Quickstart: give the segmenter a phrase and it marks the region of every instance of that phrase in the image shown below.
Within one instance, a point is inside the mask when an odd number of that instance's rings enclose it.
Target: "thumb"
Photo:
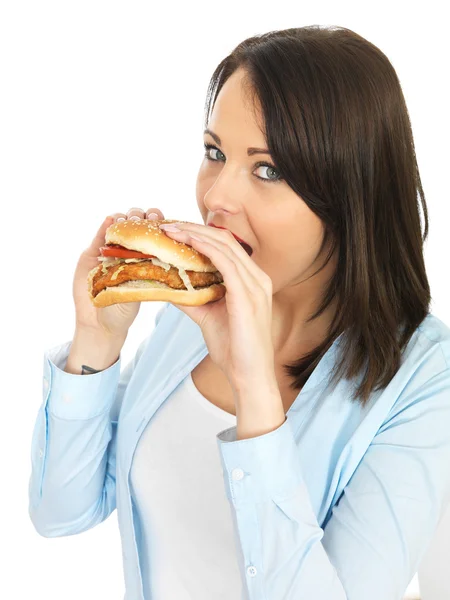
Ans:
[[[208,308],[205,309],[203,306],[189,306],[177,304],[173,302],[172,303],[175,307],[192,319],[195,323],[201,327],[205,314],[208,310]]]
[[[114,217],[108,215],[104,220],[86,251],[86,254],[93,257],[99,257],[99,250],[105,243],[105,237],[106,231],[110,225],[114,222]]]

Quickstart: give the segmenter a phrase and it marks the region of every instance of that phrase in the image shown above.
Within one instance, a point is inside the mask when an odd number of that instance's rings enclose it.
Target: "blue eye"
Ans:
[[[209,155],[209,150],[214,149],[223,154],[217,147],[213,145],[208,143],[204,143],[205,153],[204,157],[208,160],[215,162],[218,162],[218,159],[211,158],[210,153]],[[261,167],[266,167],[277,173],[275,166],[269,163],[259,161],[254,166],[255,169]],[[255,175],[256,178],[266,183],[278,183],[284,180],[279,176],[275,179],[268,178],[270,179],[260,177]]]

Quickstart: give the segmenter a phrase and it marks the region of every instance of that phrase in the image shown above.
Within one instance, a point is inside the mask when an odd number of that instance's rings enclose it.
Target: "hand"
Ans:
[[[272,337],[272,282],[269,276],[258,267],[229,231],[198,224],[182,223],[177,225],[182,231],[178,233],[165,231],[166,235],[176,240],[188,244],[208,257],[222,275],[227,293],[220,300],[196,307],[174,304],[201,328],[212,361],[223,371],[233,388],[237,390],[254,382],[261,383],[261,375],[275,381],[274,356]],[[195,239],[193,235],[199,237],[202,241]]]
[[[135,319],[140,309],[140,302],[119,303],[105,307],[98,308],[93,305],[87,293],[87,281],[88,273],[99,265],[100,248],[105,244],[105,235],[107,228],[120,218],[124,220],[136,218],[149,219],[151,213],[157,213],[155,219],[165,219],[160,210],[156,209],[148,209],[147,214],[141,209],[132,208],[126,213],[114,213],[106,218],[98,230],[91,243],[82,253],[78,261],[74,275],[73,284],[73,296],[76,314],[76,329],[85,331],[98,332],[103,335],[122,338],[126,337],[129,328]]]

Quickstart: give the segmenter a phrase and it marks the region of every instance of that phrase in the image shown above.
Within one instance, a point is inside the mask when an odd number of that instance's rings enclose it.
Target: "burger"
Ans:
[[[105,234],[105,245],[100,248],[99,265],[88,273],[88,292],[93,305],[97,307],[105,307],[113,304],[140,301],[166,301],[188,306],[202,305],[222,298],[226,291],[221,274],[209,258],[189,245],[172,239],[159,228],[159,224],[176,222],[172,220],[152,220],[142,219],[117,222],[108,227]]]

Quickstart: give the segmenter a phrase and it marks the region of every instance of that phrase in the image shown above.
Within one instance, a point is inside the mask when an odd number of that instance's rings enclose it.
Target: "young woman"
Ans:
[[[165,218],[160,209],[133,209],[107,218],[81,257],[73,280],[77,327],[73,340],[46,352],[44,364],[44,397],[33,434],[29,513],[37,531],[45,537],[72,535],[96,526],[118,508],[127,600],[208,599],[291,600],[400,600],[415,572],[450,499],[450,328],[429,312],[430,291],[423,259],[423,244],[428,232],[428,220],[406,105],[394,68],[379,49],[349,29],[310,27],[273,32],[245,40],[217,66],[210,85],[204,136],[205,156],[199,169],[196,192],[203,224],[183,224],[167,236],[188,243],[210,258],[224,278],[226,293],[222,300],[194,308],[165,303],[157,315],[155,328],[142,342],[133,361],[120,373],[120,352],[140,304],[120,304],[98,309],[92,306],[86,292],[87,273],[96,265],[107,227],[116,219]],[[422,202],[426,229],[422,238],[417,193]],[[252,246],[249,256],[230,231]]]

